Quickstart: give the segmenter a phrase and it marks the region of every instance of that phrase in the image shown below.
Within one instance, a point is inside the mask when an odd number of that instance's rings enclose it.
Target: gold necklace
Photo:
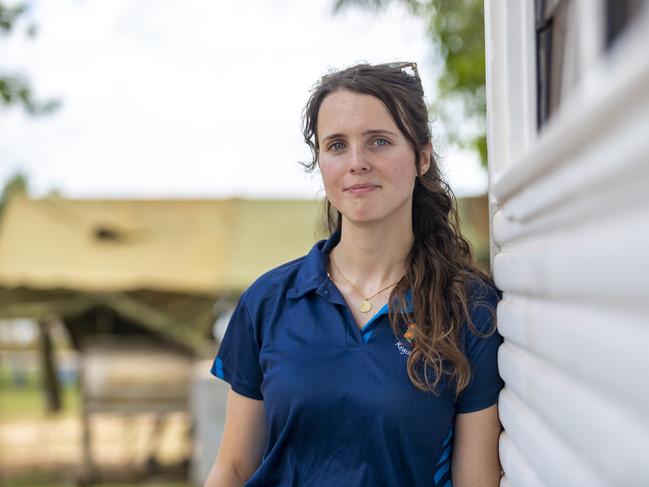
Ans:
[[[381,293],[397,284],[401,279],[383,288],[374,294],[369,297],[364,297],[364,294],[345,276],[336,264],[332,253],[330,253],[330,259],[333,265],[336,270],[351,287],[363,298],[359,305],[359,311],[365,314],[369,312],[372,308],[372,303],[369,301]],[[328,277],[333,281],[331,275],[327,272]]]

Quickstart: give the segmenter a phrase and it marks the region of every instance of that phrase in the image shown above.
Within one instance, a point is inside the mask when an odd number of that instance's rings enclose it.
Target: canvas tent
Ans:
[[[193,377],[192,360],[213,355],[215,349],[209,335],[217,315],[231,307],[241,291],[265,270],[307,253],[316,238],[321,205],[314,201],[226,200],[83,200],[14,198],[9,202],[0,221],[0,318],[29,318],[38,321],[42,332],[43,372],[49,404],[60,404],[54,354],[47,333],[47,322],[53,318],[62,320],[79,355],[83,455],[80,482],[92,481],[99,474],[92,453],[92,415],[101,412],[124,414],[155,412],[161,424],[167,412],[187,411]],[[155,434],[149,440],[153,460],[157,444]]]
[[[10,202],[0,224],[0,318],[24,317],[39,320],[55,316],[62,318],[77,316],[96,306],[110,309],[154,332],[193,349],[197,348],[213,322],[213,305],[218,297],[234,297],[265,270],[306,253],[316,238],[320,206],[314,201],[240,200],[71,200],[56,198],[36,199],[16,198]]]

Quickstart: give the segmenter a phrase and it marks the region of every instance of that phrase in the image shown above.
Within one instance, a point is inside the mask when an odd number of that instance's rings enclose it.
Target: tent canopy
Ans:
[[[16,198],[10,202],[0,223],[0,288],[25,288],[37,290],[58,289],[92,292],[121,292],[144,289],[180,293],[215,295],[219,293],[240,291],[262,273],[272,267],[305,254],[316,238],[321,205],[315,201],[243,200],[70,200],[57,198],[37,199]]]
[[[229,307],[233,299],[258,276],[272,267],[306,254],[316,238],[321,205],[317,201],[233,200],[70,200],[55,198],[33,200],[17,198],[10,201],[0,222],[0,318],[63,319],[72,333],[94,334],[93,318],[100,309],[108,309],[128,321],[194,351],[200,351],[216,314]],[[81,318],[84,326],[73,326]]]

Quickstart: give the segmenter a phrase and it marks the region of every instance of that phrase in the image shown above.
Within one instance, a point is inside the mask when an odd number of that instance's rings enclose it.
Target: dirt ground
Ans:
[[[179,412],[166,415],[163,429],[157,439],[152,437],[156,418],[152,412],[126,416],[106,413],[97,413],[91,416],[91,427],[92,457],[99,470],[137,471],[146,466],[149,458],[153,453],[157,464],[166,465],[182,464],[190,456],[191,438],[190,430],[191,422],[188,414]],[[0,421],[0,470],[4,475],[35,470],[45,470],[79,472],[82,464],[82,430],[80,417],[67,415],[61,417]]]

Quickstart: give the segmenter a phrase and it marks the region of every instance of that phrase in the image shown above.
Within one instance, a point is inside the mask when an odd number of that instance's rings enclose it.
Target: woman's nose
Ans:
[[[351,145],[348,153],[349,155],[349,169],[351,173],[365,172],[369,171],[371,166],[367,158],[367,155],[362,146],[356,145]]]

